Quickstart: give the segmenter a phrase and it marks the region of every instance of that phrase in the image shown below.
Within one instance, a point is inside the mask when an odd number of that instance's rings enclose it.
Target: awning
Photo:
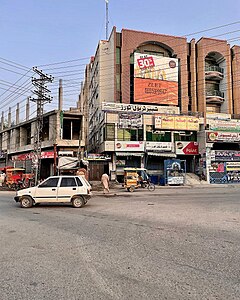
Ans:
[[[116,152],[116,156],[138,156],[139,157],[144,156],[144,153],[130,152]]]
[[[176,154],[175,153],[171,153],[157,152],[148,152],[146,153],[150,156],[155,156],[168,157],[172,157],[176,158]]]

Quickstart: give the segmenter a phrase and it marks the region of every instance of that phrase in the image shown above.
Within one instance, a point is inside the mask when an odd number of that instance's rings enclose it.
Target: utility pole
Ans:
[[[35,170],[35,184],[37,184],[40,178],[41,164],[41,150],[42,140],[43,118],[43,107],[45,103],[49,103],[52,101],[52,97],[46,94],[50,93],[50,90],[47,89],[46,83],[51,82],[53,81],[53,77],[43,73],[42,70],[38,70],[35,66],[32,70],[40,77],[38,78],[32,78],[32,84],[33,84],[35,88],[32,92],[38,97],[36,98],[31,98],[29,99],[37,104],[36,130],[34,137],[34,149],[35,157],[34,166],[33,166]]]
[[[109,0],[105,0],[106,4],[106,40],[108,40],[108,27],[109,23],[108,14],[108,6]]]

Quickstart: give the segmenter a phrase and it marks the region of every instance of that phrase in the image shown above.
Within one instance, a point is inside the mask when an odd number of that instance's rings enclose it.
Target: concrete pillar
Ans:
[[[19,113],[20,109],[19,108],[19,103],[17,103],[16,114],[16,125],[20,124],[19,123]]]
[[[26,121],[29,120],[30,110],[30,108],[29,97],[27,98],[26,107]]]
[[[11,125],[11,107],[9,107],[8,120],[8,126],[10,129]]]
[[[59,82],[59,90],[58,99],[59,101],[58,106],[58,110],[61,111],[62,111],[63,105],[63,90],[62,83],[62,79],[60,79]]]
[[[4,128],[4,113],[2,110],[1,124],[1,132]]]

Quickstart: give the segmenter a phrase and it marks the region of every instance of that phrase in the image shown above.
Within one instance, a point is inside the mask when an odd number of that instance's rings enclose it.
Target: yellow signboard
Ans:
[[[189,116],[181,116],[161,115],[155,115],[155,128],[158,129],[168,129],[181,130],[198,131],[199,129],[199,120],[197,117]]]

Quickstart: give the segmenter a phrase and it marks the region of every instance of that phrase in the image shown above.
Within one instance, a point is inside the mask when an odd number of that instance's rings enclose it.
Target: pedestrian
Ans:
[[[103,175],[102,173],[101,181],[103,185],[103,192],[105,195],[105,193],[110,191],[109,188],[109,178],[108,174],[104,173]]]

